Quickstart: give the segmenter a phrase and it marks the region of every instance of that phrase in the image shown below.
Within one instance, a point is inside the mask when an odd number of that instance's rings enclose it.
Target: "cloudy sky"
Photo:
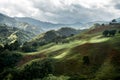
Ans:
[[[100,21],[105,20],[103,21],[109,20],[120,17],[120,1],[118,0],[0,0],[0,13],[6,14],[6,15],[14,17],[30,17],[43,21],[55,23],[68,23],[83,22]]]

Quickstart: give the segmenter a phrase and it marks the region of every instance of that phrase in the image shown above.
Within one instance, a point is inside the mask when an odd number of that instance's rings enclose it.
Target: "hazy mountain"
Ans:
[[[103,24],[101,23],[106,23],[106,21],[101,21],[87,22],[83,22],[85,23],[78,22],[71,24],[56,24],[48,22],[45,22],[31,18],[27,17],[23,17],[19,18],[21,17],[16,17],[12,18],[3,14],[0,14],[0,23],[3,23],[9,26],[11,26],[19,28],[24,30],[27,31],[33,32],[35,34],[39,34],[46,31],[53,30],[53,29],[56,30],[60,28],[68,26],[66,27],[70,27],[78,29],[85,29],[90,27],[94,24],[96,23]]]
[[[16,20],[21,22],[25,22],[35,26],[40,27],[45,31],[52,30],[53,29],[57,29],[62,27],[66,25],[67,24],[56,24],[48,22],[45,22],[31,18],[27,17],[18,18],[20,17],[15,17]]]
[[[79,29],[83,29],[90,28],[93,24],[97,23],[101,24],[104,23],[108,23],[105,21],[101,21],[87,22],[83,22],[85,23],[78,22],[71,24],[56,24],[48,22],[45,22],[31,18],[27,17],[18,18],[20,17],[15,17],[16,20],[21,22],[25,22],[35,26],[41,27],[44,31],[50,31],[48,30],[58,29],[63,27],[67,27],[65,26],[74,28]]]
[[[10,26],[14,26],[15,28],[15,24],[17,21],[15,19],[8,16],[0,13],[0,22],[1,24],[5,24]]]
[[[21,22],[17,20],[16,19],[5,15],[0,13],[0,22],[1,24],[5,24],[12,27],[16,27],[24,30],[27,31],[31,32],[35,34],[39,34],[44,31],[39,27],[38,26],[32,25],[26,22]]]

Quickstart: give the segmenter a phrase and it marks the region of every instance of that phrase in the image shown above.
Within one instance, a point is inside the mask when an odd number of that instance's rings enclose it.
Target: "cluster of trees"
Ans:
[[[15,66],[16,66],[17,62],[19,62],[21,60],[22,56],[22,55],[16,52],[12,52],[8,50],[6,50],[0,53],[0,71],[1,73],[4,69],[9,68],[11,68]]]
[[[62,44],[67,43],[69,43],[69,40],[66,40],[67,36],[58,36],[51,41],[54,42],[57,44],[62,43]],[[74,34],[71,34],[71,36],[74,36]]]
[[[103,32],[103,36],[107,37],[110,36],[115,36],[115,35],[117,31],[118,30],[106,30]]]
[[[41,78],[43,78],[49,74],[54,74],[54,64],[53,66],[54,62],[54,59],[48,58],[47,59],[40,61],[42,60],[34,62],[33,61],[30,65],[26,65],[22,71],[20,72],[20,76],[18,77],[23,78],[19,80],[21,80],[25,79],[26,80],[31,80]]]
[[[25,42],[20,49],[22,52],[32,52],[36,51],[35,47],[30,44],[27,42]],[[36,43],[35,46],[37,45]]]
[[[19,41],[15,41],[14,43],[10,43],[12,44],[7,43],[4,45],[0,45],[0,52],[2,52],[6,50],[13,51],[18,50],[19,49],[21,44],[20,43]]]
[[[4,46],[4,49],[7,49],[11,51],[18,50],[20,47],[21,43],[17,40],[15,42],[10,44],[6,43]]]
[[[16,42],[10,44],[6,43],[5,45],[0,45],[0,80],[4,80],[2,79],[6,77],[5,76],[9,73],[10,69],[11,68],[15,67],[17,64],[22,58],[23,57],[22,54],[19,53],[14,51],[14,50],[18,50],[19,46],[20,48],[20,43],[18,41],[14,41]]]
[[[48,76],[50,74],[54,74],[54,59],[50,58],[45,58],[47,59],[35,61],[30,64],[26,64],[22,69],[14,69],[10,70],[10,69],[2,73],[2,75],[0,75],[0,79],[3,80],[31,80],[38,79],[42,80],[43,78]],[[9,79],[4,79],[7,77]]]
[[[120,25],[120,23],[116,21],[118,20],[114,19],[108,24],[111,25]]]

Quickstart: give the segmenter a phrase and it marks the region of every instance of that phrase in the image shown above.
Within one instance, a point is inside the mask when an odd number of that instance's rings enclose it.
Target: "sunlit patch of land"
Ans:
[[[98,36],[94,36],[96,37],[91,38],[89,42],[92,43],[98,43],[107,41],[111,38],[107,37],[100,38],[103,36],[100,35]]]

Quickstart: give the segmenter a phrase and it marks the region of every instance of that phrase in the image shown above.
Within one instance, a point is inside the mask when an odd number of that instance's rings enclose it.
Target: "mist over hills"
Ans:
[[[5,15],[1,13],[0,14],[0,22],[1,24],[5,24],[9,26],[16,27],[22,29],[26,31],[33,32],[35,34],[39,34],[44,32],[47,31],[55,29],[58,29],[62,27],[70,27],[78,29],[83,29],[88,28],[94,24],[97,23],[103,24],[101,23],[106,23],[106,21],[101,21],[89,22],[85,22],[83,23],[79,22],[71,24],[56,24],[48,22],[45,22],[31,18],[27,17],[10,17]]]
[[[7,26],[16,27],[20,29],[22,29],[26,31],[32,32],[34,34],[39,34],[43,32],[44,31],[40,28],[42,27],[37,27],[33,25],[29,24],[25,22],[21,22],[17,20],[14,18],[7,16],[3,14],[0,14],[0,24],[6,24]]]

